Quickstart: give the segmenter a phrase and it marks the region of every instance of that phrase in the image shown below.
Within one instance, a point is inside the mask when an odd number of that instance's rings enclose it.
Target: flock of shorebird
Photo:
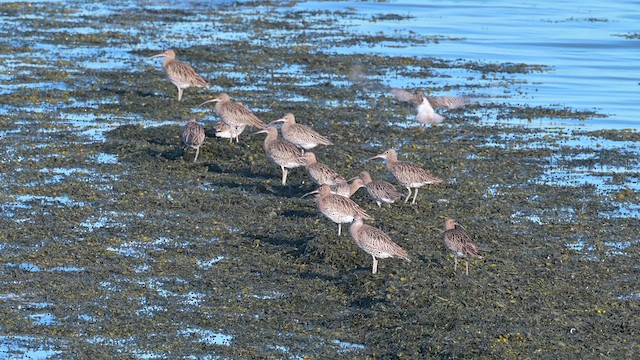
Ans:
[[[350,234],[355,243],[373,258],[372,273],[377,273],[377,259],[395,257],[410,261],[409,255],[384,232],[362,221],[373,219],[349,197],[363,186],[379,207],[382,203],[391,204],[405,196],[390,183],[382,180],[372,180],[370,174],[364,170],[355,178],[348,180],[340,176],[329,166],[318,162],[314,153],[308,151],[319,145],[332,145],[332,142],[306,125],[296,123],[294,115],[289,113],[282,118],[266,124],[242,103],[232,101],[228,94],[223,93],[199,105],[215,102],[215,112],[221,120],[216,126],[216,136],[238,142],[240,134],[249,126],[260,129],[254,134],[265,133],[264,148],[266,155],[282,169],[282,184],[285,186],[289,169],[304,167],[312,180],[319,185],[318,189],[304,195],[317,194],[315,201],[320,212],[338,225],[338,235],[341,235],[341,224],[350,222]],[[444,181],[416,165],[398,160],[396,150],[390,149],[367,160],[384,159],[387,169],[399,183],[408,189],[405,204],[413,196],[411,204],[415,204],[419,188],[425,185],[442,183]],[[412,103],[417,109],[416,121],[423,123],[440,123],[444,118],[433,109],[443,107],[452,109],[464,106],[466,99],[462,97],[427,97],[419,90],[415,93],[393,88],[391,92],[400,100]],[[208,83],[190,65],[176,59],[174,50],[168,50],[149,58],[165,57],[162,64],[166,77],[178,88],[178,100],[182,101],[183,90],[190,87],[209,87]],[[457,270],[458,257],[464,257],[466,262],[466,275],[470,274],[467,257],[481,258],[469,235],[454,219],[446,218],[444,226],[444,245],[454,254],[454,271]],[[183,128],[182,139],[185,145],[196,150],[194,162],[196,162],[205,137],[204,127],[191,118]],[[277,123],[282,123],[281,129],[283,140],[278,139]]]

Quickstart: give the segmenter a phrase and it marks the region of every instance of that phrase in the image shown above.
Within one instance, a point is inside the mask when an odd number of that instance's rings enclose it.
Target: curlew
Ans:
[[[365,171],[362,171],[359,176],[370,197],[374,199],[374,200],[380,208],[383,203],[391,204],[400,199],[404,197],[404,194],[398,191],[395,186],[388,182],[383,180],[379,180],[373,181],[369,173]]]
[[[301,156],[300,160],[304,162],[308,174],[312,179],[313,181],[319,185],[327,184],[328,185],[335,185],[344,180],[332,169],[327,165],[320,163],[318,163],[315,154],[312,152],[308,152]]]
[[[185,125],[183,129],[182,136],[182,140],[185,145],[192,148],[196,149],[196,153],[193,162],[196,162],[199,154],[199,150],[205,139],[205,132],[203,126],[197,123],[195,119],[191,118]]]
[[[353,221],[350,227],[350,233],[353,240],[359,247],[372,256],[373,260],[372,271],[373,275],[377,273],[378,257],[379,259],[394,257],[403,259],[410,262],[407,252],[394,242],[391,239],[386,233],[381,230],[367,224],[363,224],[363,220],[360,216],[356,216]]]
[[[271,122],[271,124],[279,122],[283,122],[282,131],[283,138],[287,141],[296,145],[304,150],[309,150],[319,145],[332,145],[332,142],[309,127],[308,126],[296,123],[294,115],[291,113],[286,113],[283,118]]]
[[[178,89],[178,100],[182,101],[183,90],[190,87],[201,87],[208,88],[209,84],[206,80],[196,73],[194,69],[190,65],[176,59],[175,51],[170,49],[150,57],[149,59],[160,57],[164,57],[163,64],[162,62],[163,69],[167,77]]]
[[[444,242],[447,249],[453,253],[454,259],[454,273],[457,269],[458,257],[464,257],[466,264],[466,275],[469,275],[469,266],[467,258],[471,256],[482,260],[482,256],[478,255],[478,250],[472,242],[470,237],[460,226],[454,219],[448,218],[445,220],[444,231]]]
[[[427,124],[439,123],[443,121],[443,117],[435,112],[434,108],[443,108],[456,109],[464,106],[466,101],[465,97],[450,97],[452,96],[436,97],[424,96],[422,90],[418,90],[415,94],[405,90],[397,88],[392,88],[390,91],[397,99],[412,103],[416,108],[417,113],[416,117],[416,121]]]
[[[215,112],[221,119],[224,122],[232,128],[235,135],[236,142],[238,142],[239,129],[244,126],[252,126],[261,129],[265,129],[266,125],[252,112],[245,106],[241,103],[232,101],[229,95],[225,93],[221,93],[218,97],[206,101],[200,104],[200,106],[212,102],[216,102],[215,107]],[[230,138],[231,142],[234,138]]]
[[[408,189],[409,193],[405,199],[406,204],[412,193],[411,188],[415,188],[415,191],[412,204],[415,204],[418,191],[418,188],[428,184],[435,184],[443,182],[443,180],[434,176],[427,171],[413,164],[397,160],[397,152],[393,149],[389,149],[384,152],[373,157],[367,160],[379,158],[385,159],[386,167],[398,181],[402,185]]]
[[[253,134],[266,133],[267,135],[264,142],[264,149],[267,155],[270,159],[281,167],[282,171],[282,184],[286,186],[286,182],[288,171],[288,169],[304,166],[305,164],[301,158],[302,154],[298,148],[292,144],[277,139],[278,135],[277,129],[274,127],[268,127]]]
[[[329,185],[320,185],[320,188],[304,195],[305,196],[316,193],[318,194],[315,201],[320,212],[332,221],[338,224],[338,235],[341,235],[341,223],[351,223],[357,215],[358,216],[364,219],[373,219],[352,200],[342,196],[334,194],[332,194]]]
[[[224,122],[220,121],[215,124],[216,137],[224,138],[235,139],[243,132],[247,125],[242,125],[238,127],[233,128]]]
[[[351,183],[349,183],[345,180],[341,178],[335,185],[330,186],[331,192],[334,194],[340,195],[349,198],[360,188],[365,187],[363,181],[359,177],[355,177],[357,178],[350,179]]]

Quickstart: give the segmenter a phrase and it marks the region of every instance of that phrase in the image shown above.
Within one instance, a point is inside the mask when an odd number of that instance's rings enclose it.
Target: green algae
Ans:
[[[2,96],[6,105],[18,108],[25,104],[57,108],[45,113],[26,109],[7,114],[0,123],[4,129],[20,129],[15,136],[0,138],[0,145],[9,155],[1,162],[3,211],[13,214],[2,219],[0,269],[4,294],[22,294],[25,301],[0,299],[3,336],[35,336],[62,352],[61,357],[134,357],[141,354],[175,357],[216,355],[225,358],[424,358],[629,357],[637,351],[638,301],[618,297],[637,291],[637,242],[623,249],[621,254],[612,253],[610,242],[626,241],[638,222],[632,218],[609,218],[599,215],[612,211],[611,198],[638,203],[632,189],[603,194],[589,185],[568,186],[535,180],[547,172],[552,156],[576,166],[636,164],[634,152],[598,150],[594,160],[578,158],[595,150],[562,146],[563,141],[573,136],[636,142],[635,132],[594,132],[556,133],[506,124],[488,125],[451,111],[445,124],[436,127],[402,126],[413,110],[384,97],[372,100],[377,84],[337,85],[360,63],[372,74],[426,74],[429,68],[457,68],[499,76],[549,70],[543,66],[523,64],[490,64],[375,55],[338,55],[321,51],[335,44],[329,39],[311,47],[301,35],[286,38],[295,44],[288,50],[244,40],[217,41],[218,52],[199,44],[181,49],[180,56],[212,76],[212,81],[271,121],[288,112],[330,137],[336,145],[317,150],[318,156],[349,178],[366,169],[376,177],[390,179],[379,162],[362,162],[390,145],[399,149],[401,159],[421,164],[447,182],[420,190],[417,206],[401,204],[379,208],[360,192],[353,198],[375,217],[371,224],[384,230],[411,254],[411,264],[392,259],[380,260],[380,274],[370,275],[371,258],[356,247],[345,233],[338,238],[336,226],[318,213],[312,198],[299,198],[313,187],[301,169],[292,170],[286,187],[280,184],[280,169],[263,156],[262,137],[243,134],[239,145],[214,137],[212,108],[195,108],[213,93],[187,88],[183,103],[176,102],[175,88],[163,78],[158,65],[144,64],[135,74],[114,70],[95,70],[70,76],[50,68],[32,71],[35,82],[68,81],[69,90],[22,89]],[[470,262],[471,275],[454,274],[452,262],[441,242],[443,218],[456,217],[476,240],[486,259]],[[58,112],[95,115],[96,122],[108,124],[119,117],[176,122],[161,126],[123,125],[114,122],[105,142],[89,142],[60,119]],[[570,109],[535,108],[488,104],[504,117],[586,119],[599,115]],[[180,142],[181,124],[194,112],[205,126],[208,135],[196,164]],[[233,336],[229,346],[202,341],[202,335],[184,336],[181,331],[191,328],[206,329]],[[229,17],[226,26],[281,27],[286,21],[277,17],[252,21]],[[193,15],[193,11],[153,10],[140,17],[167,22]],[[72,41],[90,46],[127,42],[127,37],[98,38],[78,35]],[[41,326],[28,316],[44,312],[33,303],[46,302],[57,323]],[[338,23],[330,17],[349,17],[356,12],[317,13],[317,27]],[[117,163],[99,165],[87,159],[97,153],[116,155]],[[346,35],[345,43],[388,41],[378,36]],[[244,77],[231,77],[214,71],[221,64],[229,64]],[[272,71],[281,64],[300,65],[300,74]],[[2,11],[31,11],[25,5],[3,4]],[[139,14],[118,15],[118,23],[133,24]],[[42,269],[38,273],[8,264],[32,263]],[[581,252],[565,245],[575,241],[594,247]],[[37,7],[59,18],[72,11]],[[91,169],[71,174],[51,172],[57,168]],[[143,60],[158,48],[133,51]],[[622,174],[614,183],[623,185],[634,174]],[[77,266],[81,271],[51,271],[62,266]],[[108,100],[98,106],[82,105],[94,99]],[[398,43],[409,43],[411,39],[400,36]],[[506,79],[505,88],[518,83]],[[75,69],[74,59],[64,65]],[[265,5],[258,2],[237,7]]]

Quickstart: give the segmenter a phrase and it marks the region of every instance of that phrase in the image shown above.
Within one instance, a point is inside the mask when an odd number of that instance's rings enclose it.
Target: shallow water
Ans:
[[[41,359],[62,357],[209,358],[472,357],[476,358],[629,356],[637,351],[638,277],[638,165],[637,102],[638,39],[623,37],[637,30],[634,2],[585,2],[578,8],[557,3],[463,2],[293,2],[44,2],[16,3],[1,1],[0,12],[3,52],[0,56],[0,79],[9,84],[0,91],[0,197],[1,203],[0,236],[0,358],[28,357]],[[372,224],[386,231],[413,256],[410,264],[381,259],[379,275],[370,275],[371,259],[345,238],[336,238],[335,225],[318,214],[311,200],[299,197],[312,188],[302,171],[292,171],[288,186],[279,185],[279,171],[262,154],[262,139],[244,135],[236,146],[213,136],[209,122],[217,120],[211,109],[196,105],[221,91],[228,91],[268,121],[290,112],[332,138],[337,145],[317,150],[322,159],[350,177],[363,169],[392,182],[379,163],[361,161],[387,147],[400,149],[401,158],[421,164],[447,180],[442,186],[421,190],[417,207],[401,204],[379,209],[360,193],[353,198],[376,217]],[[410,106],[396,102],[385,91],[386,86],[425,88],[435,94],[465,94],[475,103],[459,111],[442,111],[448,121],[437,127],[417,126]],[[458,217],[478,243],[486,260],[471,262],[471,277],[455,274],[440,241],[443,216]],[[212,83],[211,90],[186,89],[183,103],[176,102],[176,89],[162,76],[160,60],[147,57],[171,46]],[[192,115],[204,122],[208,138],[195,165],[180,143],[180,125]],[[366,80],[352,83],[349,76],[359,68]]]
[[[466,61],[472,60],[537,64],[542,64],[551,67],[552,71],[530,74],[521,78],[528,83],[522,85],[523,93],[507,98],[508,102],[538,106],[556,105],[586,110],[596,110],[608,117],[581,122],[562,122],[592,129],[637,128],[640,123],[636,105],[640,100],[640,83],[637,75],[640,62],[640,40],[624,38],[635,31],[634,27],[640,13],[634,1],[583,1],[578,7],[574,3],[535,1],[518,3],[497,0],[493,1],[439,1],[430,5],[420,1],[396,1],[355,5],[359,13],[373,14],[391,12],[413,17],[402,21],[379,21],[374,24],[363,21],[357,31],[376,32],[413,32],[425,36],[443,34],[461,41],[442,41],[436,45],[430,44],[399,49],[387,46],[360,50],[364,52],[377,52],[389,55],[404,55]],[[400,86],[420,87],[430,79],[421,79],[398,84]],[[503,95],[499,88],[488,94],[499,97]],[[316,8],[324,8],[325,3],[315,3]],[[447,79],[447,83],[456,83],[456,79]],[[458,82],[464,83],[464,77],[459,76]],[[344,4],[330,3],[337,8]],[[347,53],[353,49],[342,49]]]

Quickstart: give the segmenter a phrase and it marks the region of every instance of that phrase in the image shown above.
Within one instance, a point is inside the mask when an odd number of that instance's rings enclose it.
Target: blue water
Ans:
[[[534,1],[518,2],[498,0],[490,1],[436,1],[432,2],[399,0],[390,2],[350,3],[313,2],[300,4],[300,8],[346,8],[353,5],[359,13],[371,15],[386,13],[395,13],[412,16],[412,19],[357,23],[357,31],[372,33],[411,32],[425,36],[444,35],[461,41],[443,41],[400,48],[394,47],[380,47],[358,50],[391,55],[443,58],[449,60],[526,63],[550,66],[552,71],[517,76],[528,83],[523,85],[524,95],[511,97],[506,101],[534,106],[562,105],[578,110],[595,110],[609,116],[570,124],[595,129],[637,128],[640,124],[637,107],[640,102],[640,39],[627,39],[621,35],[637,32],[640,19],[640,1],[584,1],[576,2]],[[421,81],[407,81],[407,87],[420,87]],[[493,95],[501,96],[503,89],[496,88]],[[448,81],[466,83],[466,78],[454,79]]]

